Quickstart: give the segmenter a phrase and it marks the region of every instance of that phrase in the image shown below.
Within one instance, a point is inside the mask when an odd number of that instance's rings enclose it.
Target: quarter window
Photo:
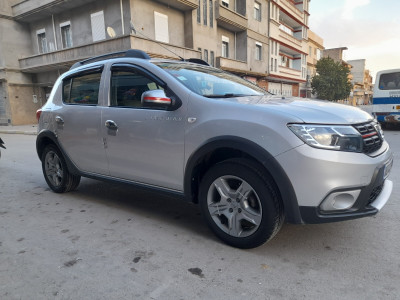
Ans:
[[[97,105],[98,101],[99,89],[101,76],[101,72],[94,72],[94,73],[79,75],[71,78],[63,79],[63,102],[67,104],[84,105]]]

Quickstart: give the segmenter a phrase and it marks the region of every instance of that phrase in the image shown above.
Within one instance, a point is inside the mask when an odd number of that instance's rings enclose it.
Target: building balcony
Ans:
[[[303,51],[303,44],[302,40],[300,40],[294,37],[286,32],[282,30],[280,30],[279,35],[279,41],[281,41],[285,44],[301,52]]]
[[[170,7],[172,7],[182,11],[187,11],[192,10],[198,8],[198,1],[196,0],[157,0],[155,1],[160,2]]]
[[[306,78],[302,78],[302,72],[299,70],[282,66],[279,66],[277,72],[271,72],[270,75],[271,78],[283,79],[287,82],[297,83],[300,82],[307,82]]]
[[[17,21],[27,22],[31,22],[51,16],[53,14],[57,14],[95,1],[96,0],[71,0],[67,1],[63,0],[25,0],[18,3],[12,6],[12,9],[14,17]]]
[[[295,5],[293,1],[289,0],[278,0],[278,4],[286,13],[288,15],[293,18],[298,22],[303,23],[304,21],[304,13],[298,9]]]
[[[227,71],[244,74],[248,73],[248,67],[247,62],[232,59],[223,57],[217,57],[216,60],[216,67],[220,68]]]
[[[248,26],[248,21],[247,17],[228,8],[224,6],[218,1],[219,2],[215,2],[215,15],[217,22],[218,26],[222,27],[230,31],[234,32],[238,32],[246,30]]]
[[[117,38],[104,40],[102,41],[83,45],[75,47],[47,53],[32,56],[20,59],[19,61],[20,67],[22,72],[31,73],[36,73],[45,72],[53,70],[68,70],[72,64],[90,57],[97,56],[113,52],[124,51],[128,49],[139,49],[145,51],[152,57],[166,58],[173,59],[177,59],[179,58],[159,45],[159,42],[135,36],[126,35]],[[178,55],[184,58],[200,58],[200,52],[192,49],[164,43],[161,43]]]

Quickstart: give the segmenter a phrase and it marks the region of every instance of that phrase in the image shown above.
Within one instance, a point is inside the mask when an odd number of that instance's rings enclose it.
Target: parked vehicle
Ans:
[[[387,179],[393,162],[393,155],[378,123],[367,113],[353,107],[328,102],[272,95],[248,81],[200,62],[151,59],[144,51],[128,50],[123,58],[112,54],[79,62],[57,80],[46,104],[38,111],[39,129],[36,146],[46,182],[53,191],[61,193],[75,189],[79,185],[81,176],[126,183],[174,195],[199,204],[206,221],[216,235],[230,245],[242,248],[256,247],[269,240],[278,232],[284,220],[299,224],[333,222],[375,215],[387,203],[392,191],[392,182]]]
[[[6,146],[5,148],[4,143],[2,139],[0,137],[0,148],[6,149]],[[1,156],[1,150],[0,152],[0,158]]]
[[[376,78],[376,82],[374,86],[372,112],[376,115],[377,119],[382,125],[386,125],[399,124],[400,120],[400,69],[394,69],[390,70],[385,70],[378,72]]]

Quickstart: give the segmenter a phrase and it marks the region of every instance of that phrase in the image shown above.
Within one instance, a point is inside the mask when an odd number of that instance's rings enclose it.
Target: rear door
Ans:
[[[110,70],[109,106],[103,108],[102,119],[102,129],[107,146],[106,150],[109,163],[110,175],[114,177],[146,184],[177,190],[182,190],[183,176],[184,146],[185,104],[175,111],[170,111],[158,109],[143,108],[141,104],[141,96],[143,92],[155,89],[165,89],[165,85],[161,80],[143,68],[131,65],[114,65]],[[105,126],[107,122],[116,125],[111,129]]]
[[[57,126],[58,138],[63,149],[79,170],[90,173],[101,174],[108,174],[108,166],[101,131],[101,107],[99,104],[102,100],[102,82],[101,80],[103,68],[101,65],[96,67],[87,69],[68,77],[64,78],[62,84],[62,105],[56,109],[54,115]]]

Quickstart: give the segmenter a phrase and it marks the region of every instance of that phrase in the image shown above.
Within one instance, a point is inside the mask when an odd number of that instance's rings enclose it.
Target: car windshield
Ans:
[[[189,89],[202,96],[212,98],[225,98],[247,96],[255,96],[264,95],[269,93],[252,83],[239,77],[215,68],[187,63],[159,62],[154,63],[172,75]]]

